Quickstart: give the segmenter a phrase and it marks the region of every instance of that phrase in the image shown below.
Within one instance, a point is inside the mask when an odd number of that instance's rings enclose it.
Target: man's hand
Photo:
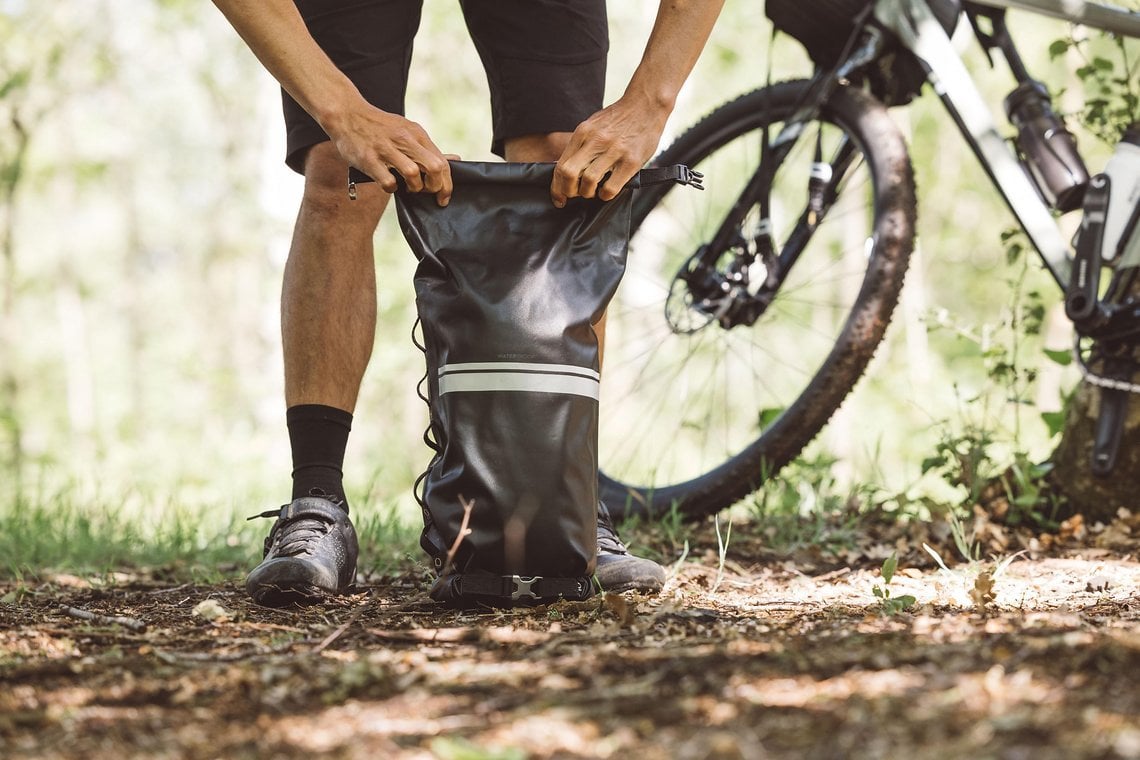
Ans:
[[[577,127],[557,164],[551,188],[551,198],[555,206],[562,207],[570,197],[613,199],[654,153],[679,92],[705,44],[725,0],[660,0],[657,16],[642,58],[620,100],[595,114]],[[608,172],[604,185],[599,186]]]
[[[368,174],[388,193],[396,192],[396,180],[389,171],[389,167],[402,176],[408,189],[413,192],[427,191],[435,194],[439,205],[446,206],[452,194],[452,180],[447,159],[419,124],[396,114],[392,114],[363,103],[350,112],[328,119],[324,126],[338,151],[347,162]]]
[[[571,197],[597,197],[605,201],[611,200],[655,152],[669,112],[666,108],[634,100],[627,95],[610,106],[594,114],[576,129],[556,166],[551,191],[553,204],[561,209]]]
[[[346,76],[338,70],[309,33],[293,0],[213,0],[266,68],[282,86],[325,130],[344,159],[376,180],[385,191],[394,192],[397,186],[389,167],[403,176],[410,190],[435,192],[439,205],[446,205],[452,193],[450,169],[445,157],[418,124],[371,106]]]

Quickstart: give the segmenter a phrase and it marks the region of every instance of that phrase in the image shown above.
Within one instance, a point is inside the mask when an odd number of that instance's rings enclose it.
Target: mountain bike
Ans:
[[[676,193],[666,186],[644,190],[637,201],[627,275],[609,311],[602,393],[601,496],[616,515],[656,517],[673,508],[692,518],[713,514],[760,488],[766,479],[797,456],[825,425],[866,369],[897,303],[915,236],[916,192],[907,144],[887,109],[907,103],[929,82],[1060,289],[1076,329],[1078,356],[1103,394],[1092,468],[1103,473],[1112,468],[1129,393],[1140,391],[1132,378],[1139,369],[1140,303],[1130,295],[1140,254],[1117,254],[1140,247],[1136,205],[1112,244],[1106,244],[1106,211],[1113,200],[1112,234],[1121,229],[1120,195],[1113,198],[1104,174],[1090,175],[1063,124],[1050,107],[1048,91],[1028,73],[1006,25],[1007,8],[1032,11],[1131,37],[1140,37],[1140,14],[1112,6],[1051,0],[820,0],[810,3],[767,0],[768,17],[806,46],[816,68],[812,78],[767,85],[724,104],[683,134],[654,160],[657,165],[686,164],[706,175],[705,194]],[[1017,82],[1005,105],[1016,136],[1007,139],[949,38],[957,23],[968,23],[988,56],[1002,55]],[[1062,234],[1056,216],[1069,211],[1083,214],[1075,248]]]

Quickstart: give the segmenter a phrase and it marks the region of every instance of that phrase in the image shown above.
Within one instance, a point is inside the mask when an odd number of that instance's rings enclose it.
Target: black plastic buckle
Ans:
[[[693,187],[699,190],[705,190],[702,181],[704,177],[703,173],[693,170],[689,166],[682,164],[676,165],[679,175],[677,179],[679,183]]]
[[[700,190],[705,190],[702,182],[703,174],[683,164],[675,164],[667,166],[653,167],[640,170],[626,185],[626,187],[636,189],[643,188],[649,185],[667,182],[674,182],[681,185],[693,187]]]
[[[540,597],[534,590],[535,585],[544,579],[542,576],[523,577],[518,575],[514,575],[507,578],[512,584],[512,589],[510,597],[512,600],[527,599],[539,599]]]

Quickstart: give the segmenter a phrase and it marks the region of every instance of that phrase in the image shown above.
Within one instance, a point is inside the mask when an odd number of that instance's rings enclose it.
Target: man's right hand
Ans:
[[[400,173],[410,190],[435,192],[439,205],[446,205],[452,193],[450,168],[445,157],[418,124],[370,105],[346,76],[339,71],[310,35],[293,0],[213,0],[265,67],[291,96],[318,122],[330,137],[341,156],[350,164],[370,175],[388,192],[395,192],[397,185],[388,168]]]
[[[327,118],[323,126],[330,135],[337,150],[348,163],[369,175],[388,193],[396,192],[397,184],[389,168],[402,176],[408,189],[413,192],[430,192],[435,194],[439,205],[447,206],[452,193],[452,182],[448,160],[430,138],[422,126],[401,116],[380,110],[362,101],[362,105],[355,107],[348,113]]]

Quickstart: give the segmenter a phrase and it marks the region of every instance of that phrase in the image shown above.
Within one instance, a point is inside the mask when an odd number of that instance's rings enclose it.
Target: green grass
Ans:
[[[272,519],[246,521],[250,508],[234,505],[180,505],[173,497],[155,498],[133,493],[117,504],[82,494],[78,488],[69,488],[45,498],[19,500],[0,506],[0,578],[28,578],[50,573],[100,574],[118,571],[145,571],[169,577],[207,582],[243,576],[261,558],[263,539],[273,524]],[[420,553],[417,545],[418,529],[389,505],[353,513],[361,547],[360,571],[386,573],[406,569]],[[242,504],[262,502],[243,500]]]
[[[419,546],[419,536],[422,526],[417,522],[405,517],[395,505],[378,506],[362,514],[360,510],[354,510],[353,517],[360,545],[360,558],[359,567],[362,571],[387,574],[404,571],[421,564],[425,573],[430,572],[430,563],[426,555]]]
[[[96,504],[62,494],[47,502],[12,504],[0,513],[0,575],[20,578],[48,572],[95,573],[165,568],[180,576],[187,575],[197,578],[219,576],[248,563],[259,543],[253,536],[253,532],[232,515],[220,520],[199,512],[169,507],[154,511],[158,514],[143,516],[135,505]]]
[[[790,552],[810,546],[818,547],[826,554],[834,554],[855,545],[866,509],[875,503],[875,494],[870,486],[850,486],[840,483],[833,473],[836,461],[828,455],[816,453],[798,458],[767,480],[762,488],[743,501],[737,508],[746,522],[753,525],[752,532],[762,535],[769,548],[777,552]]]

